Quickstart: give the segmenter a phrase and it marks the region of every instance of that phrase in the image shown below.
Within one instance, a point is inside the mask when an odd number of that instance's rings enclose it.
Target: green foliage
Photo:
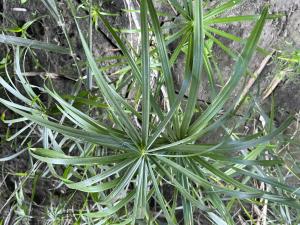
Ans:
[[[23,53],[19,45],[65,54],[74,52],[73,48],[67,49],[41,42],[4,35],[0,36],[1,43],[17,45],[14,58],[16,77],[24,89],[21,93],[10,78],[6,79],[0,77],[0,83],[17,101],[0,98],[0,102],[21,117],[8,123],[28,122],[23,131],[34,126],[41,127],[39,134],[44,145],[40,148],[28,147],[31,156],[35,159],[46,163],[50,173],[70,189],[87,193],[87,199],[92,201],[94,207],[89,208],[85,202],[82,209],[74,215],[79,225],[81,220],[88,224],[160,224],[164,222],[171,224],[179,224],[182,219],[177,215],[183,214],[184,224],[194,224],[195,214],[200,213],[214,224],[236,224],[233,215],[233,204],[242,207],[245,214],[249,214],[246,205],[250,203],[263,206],[269,203],[276,209],[300,209],[300,191],[286,184],[283,178],[274,176],[276,169],[286,163],[275,154],[280,145],[275,139],[291,124],[294,118],[289,118],[277,128],[262,126],[252,135],[240,135],[238,127],[252,117],[247,114],[231,127],[230,122],[242,104],[239,97],[231,99],[233,92],[241,93],[240,85],[247,72],[249,64],[256,50],[266,20],[271,17],[266,6],[259,16],[217,17],[222,13],[237,5],[240,1],[229,1],[208,11],[204,10],[202,1],[186,1],[182,4],[176,0],[170,0],[170,4],[182,18],[180,24],[173,22],[175,32],[167,35],[160,23],[158,13],[152,0],[140,0],[141,46],[136,53],[108,21],[105,13],[91,11],[94,23],[101,21],[114,39],[122,53],[123,67],[119,71],[120,77],[117,86],[109,82],[109,75],[99,65],[93,54],[77,14],[77,10],[72,1],[68,1],[69,8],[74,17],[80,39],[86,56],[86,60],[104,105],[100,119],[93,118],[90,111],[73,104],[82,85],[80,78],[73,98],[69,102],[55,91],[51,85],[46,85],[40,89],[55,102],[57,109],[61,112],[62,118],[58,118],[51,114],[21,70],[20,61]],[[220,71],[214,59],[212,44],[218,45],[236,61],[230,77],[220,90],[216,89],[217,83],[216,71]],[[213,27],[218,23],[242,22],[245,21],[256,21],[249,37],[244,40]],[[197,102],[197,95],[204,82],[204,75],[210,83],[211,103],[205,107],[199,109]],[[173,66],[177,63],[180,53],[185,57],[183,81],[177,94],[173,74]],[[45,5],[57,23],[63,27],[63,19],[54,0],[43,0]],[[241,53],[237,54],[217,39],[214,34],[242,43],[244,47]],[[137,86],[134,104],[121,94],[121,88],[130,83]],[[49,222],[58,223],[62,208],[49,208]],[[219,135],[216,131],[221,129],[225,134],[208,144],[201,141],[208,135]],[[97,106],[99,99],[92,98],[85,102],[89,109]],[[156,84],[151,86],[152,74],[159,74]],[[169,54],[168,48],[171,43],[176,45],[174,52]],[[163,94],[162,89],[166,90],[165,99],[161,102],[156,100]],[[267,125],[272,124],[272,119],[264,114]],[[257,188],[256,182],[263,184],[268,188]],[[260,111],[256,107],[252,107],[251,112]],[[254,106],[255,98],[248,100]],[[15,139],[21,132],[9,138]],[[87,10],[87,4],[81,7]],[[230,106],[225,105],[231,100]]]

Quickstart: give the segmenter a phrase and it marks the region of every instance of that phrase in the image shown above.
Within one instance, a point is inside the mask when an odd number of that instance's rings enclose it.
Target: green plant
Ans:
[[[2,31],[14,33],[16,34],[19,34],[19,36],[25,38],[30,37],[27,30],[35,23],[42,19],[44,17],[38,17],[36,18],[31,20],[25,23],[21,26],[18,25],[18,24],[11,20],[7,18],[13,26],[14,27],[2,29],[4,30]]]
[[[212,85],[211,103],[204,108],[199,108],[197,104],[197,95],[200,85],[204,67],[209,71],[209,48],[205,48],[205,36],[213,38],[205,28],[205,17],[217,20],[214,16],[235,5],[237,1],[229,1],[204,15],[201,1],[185,1],[184,6],[175,0],[169,1],[189,22],[177,36],[183,37],[171,57],[169,57],[167,46],[154,5],[152,0],[140,0],[141,45],[140,54],[132,55],[131,50],[109,23],[103,15],[99,14],[101,20],[115,40],[130,68],[121,79],[131,79],[138,87],[134,104],[120,94],[114,85],[108,82],[108,76],[98,66],[76,16],[76,9],[70,0],[68,5],[73,14],[91,73],[96,83],[100,95],[108,106],[100,118],[95,118],[73,106],[73,101],[67,102],[49,85],[39,89],[48,94],[54,101],[63,116],[62,119],[49,114],[47,107],[40,99],[35,89],[23,75],[19,63],[22,53],[19,46],[15,47],[15,70],[18,81],[22,84],[26,95],[20,92],[9,77],[7,81],[0,77],[1,85],[23,104],[1,98],[0,102],[9,109],[22,116],[9,123],[29,121],[43,128],[39,131],[43,141],[43,148],[28,147],[30,154],[36,159],[46,163],[51,173],[70,189],[86,192],[93,201],[93,207],[86,207],[76,214],[77,219],[86,217],[102,224],[118,223],[123,224],[149,223],[154,224],[178,224],[182,221],[178,214],[182,212],[185,224],[194,224],[194,213],[201,212],[214,224],[236,224],[231,214],[233,205],[239,205],[249,214],[244,204],[249,203],[265,206],[268,202],[277,203],[271,207],[300,209],[299,198],[299,190],[285,184],[281,179],[272,178],[275,169],[285,163],[275,155],[279,143],[272,140],[280,135],[294,119],[289,117],[278,129],[273,126],[272,118],[263,113],[259,107],[254,107],[263,117],[265,123],[253,135],[241,135],[238,127],[251,117],[246,115],[232,126],[228,123],[237,112],[244,101],[249,101],[251,106],[256,105],[255,97],[251,100],[235,98],[225,112],[221,114],[233,91],[237,89],[243,76],[247,73],[247,67],[256,49],[259,38],[268,15],[268,8],[264,8],[259,18],[251,17],[256,23],[249,37],[245,42],[243,52],[235,57],[237,61],[230,78],[220,91],[214,88],[213,77],[208,77]],[[44,43],[2,35],[6,43],[29,46],[54,51],[69,54],[69,50]],[[181,51],[185,57],[184,80],[178,93],[176,95],[172,73],[172,67]],[[63,21],[54,0],[45,0],[44,2],[53,17],[62,25]],[[225,130],[224,135],[208,145],[201,142],[204,137],[213,134],[218,129]],[[162,86],[166,89],[167,97],[162,103],[168,106],[166,111],[157,100],[161,95]],[[159,82],[153,87],[149,84],[153,72],[159,72]],[[255,188],[254,182],[263,183],[267,188]],[[82,82],[79,78],[75,93],[77,94]],[[63,173],[58,173],[56,168],[63,168]],[[183,98],[188,92],[188,99]],[[230,21],[223,18],[224,23]],[[207,75],[213,76],[213,71]],[[101,121],[105,116],[107,121]],[[87,103],[89,107],[94,105]]]
[[[16,198],[17,202],[15,206],[16,209],[14,210],[17,216],[17,217],[14,222],[14,224],[29,224],[30,218],[29,207],[26,205],[24,195],[23,190],[21,187],[20,190],[16,192]]]

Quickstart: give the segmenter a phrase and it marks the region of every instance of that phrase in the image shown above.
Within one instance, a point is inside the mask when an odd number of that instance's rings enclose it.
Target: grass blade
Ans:
[[[135,156],[135,154],[129,153],[128,153],[117,155],[99,157],[93,156],[88,157],[70,156],[66,155],[63,153],[47,149],[39,148],[31,148],[30,150],[30,154],[35,158],[41,161],[52,164],[67,165],[102,165],[106,164],[119,162],[127,158],[130,158]]]
[[[204,20],[207,20],[222,13],[227,10],[239,4],[242,0],[229,0],[229,1],[216,7],[208,12],[204,17]]]
[[[143,95],[142,102],[142,141],[144,146],[147,146],[148,139],[149,133],[150,109],[150,67],[149,46],[149,33],[148,28],[147,15],[148,9],[146,0],[142,0],[141,3],[141,7],[140,11],[141,17],[141,30],[142,52],[142,81],[143,79],[142,88],[142,97]]]
[[[203,61],[204,47],[204,36],[203,17],[202,0],[200,0],[195,2],[194,9],[194,21],[193,44],[193,56],[192,77],[190,91],[188,100],[180,130],[181,132],[181,137],[184,137],[187,131],[192,117],[194,112],[195,105],[197,101],[198,93],[200,85],[201,79]]]
[[[157,45],[157,49],[159,54],[162,67],[163,74],[165,81],[168,95],[169,99],[175,99],[175,95],[173,78],[170,65],[166,46],[163,35],[155,8],[154,7],[152,0],[147,0],[149,12],[149,14],[151,18],[153,29],[154,34],[155,34]]]
[[[124,161],[120,162],[114,166],[113,166],[101,173],[78,182],[73,182],[69,180],[66,180],[65,182],[66,186],[67,186],[72,189],[77,189],[79,190],[91,187],[93,187],[92,185],[102,181],[103,180],[116,174],[132,165],[136,160],[133,156],[132,159],[125,159]]]
[[[268,11],[268,7],[264,7],[260,20],[256,24],[252,32],[240,57],[236,65],[233,75],[222,90],[216,97],[212,103],[198,119],[194,122],[189,131],[189,134],[194,134],[202,130],[223,106],[233,90],[237,85],[240,79],[244,74],[251,59],[257,44],[263,28],[266,18]]]
[[[109,105],[113,107],[114,111],[119,117],[120,122],[122,127],[130,137],[137,147],[141,143],[141,139],[139,134],[128,117],[124,112],[123,108],[120,105],[119,99],[122,99],[116,91],[109,85],[107,83],[102,74],[98,68],[96,63],[91,53],[83,35],[79,26],[77,22],[76,22],[80,37],[86,56],[89,64],[94,75],[95,80],[100,89],[107,100]]]
[[[135,150],[131,144],[129,140],[127,140],[120,138],[117,139],[112,137],[109,135],[103,135],[95,133],[84,131],[55,123],[43,118],[39,115],[32,115],[24,112],[10,105],[6,104],[6,100],[0,99],[0,102],[16,113],[21,115],[30,120],[35,122],[40,125],[68,136],[78,140],[78,138],[83,141],[85,142],[89,142],[113,148],[114,149],[120,149],[127,150],[131,149],[132,150],[130,151]]]
[[[121,200],[113,206],[112,207],[108,207],[100,211],[96,212],[93,212],[82,214],[90,218],[99,218],[108,217],[112,215],[122,208],[123,207],[127,205],[128,203],[134,199],[136,193],[134,192],[136,191],[132,191],[126,195],[126,197]]]
[[[147,161],[148,168],[151,179],[154,187],[155,193],[157,197],[158,202],[165,215],[168,222],[168,224],[174,225],[174,223],[166,206],[167,204],[159,188],[157,181],[157,179],[154,174],[153,170],[149,161]]]
[[[20,46],[26,47],[43,50],[51,51],[56,53],[65,54],[70,54],[70,50],[67,48],[66,48],[49,43],[47,43],[35,40],[27,39],[19,37],[12,36],[0,34],[0,43],[7,44],[15,45]]]

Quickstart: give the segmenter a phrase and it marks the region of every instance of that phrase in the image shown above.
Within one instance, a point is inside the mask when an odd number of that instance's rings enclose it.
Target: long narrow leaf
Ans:
[[[141,17],[141,29],[142,51],[142,81],[143,79],[142,88],[142,97],[143,95],[142,102],[142,141],[144,146],[147,146],[148,139],[149,133],[150,111],[150,67],[149,46],[149,33],[148,28],[147,15],[148,9],[146,0],[142,0],[141,3],[141,7],[140,11]]]
[[[115,163],[124,160],[124,159],[134,157],[135,154],[129,153],[128,153],[112,156],[95,157],[95,156],[86,157],[70,156],[64,154],[53,150],[38,148],[31,148],[30,151],[31,155],[37,159],[47,163],[53,164],[68,165],[101,165],[111,163]]]
[[[194,9],[194,15],[193,48],[193,57],[192,76],[191,85],[189,93],[189,97],[183,119],[181,127],[181,137],[185,136],[189,126],[192,117],[194,112],[195,105],[197,101],[198,93],[200,86],[202,70],[203,61],[204,47],[204,36],[203,17],[202,0],[200,0],[195,2]]]
[[[249,63],[251,59],[260,36],[265,22],[268,11],[267,6],[263,10],[261,17],[255,26],[253,30],[239,59],[234,70],[234,72],[230,79],[222,90],[217,96],[209,107],[205,111],[196,121],[189,130],[189,134],[194,134],[200,131],[204,128],[208,123],[224,105],[229,96],[233,90],[237,85],[239,81],[246,71]]]
[[[20,46],[33,48],[37,49],[46,50],[62,54],[70,54],[70,50],[66,48],[62,47],[49,43],[47,43],[35,40],[27,39],[19,37],[12,36],[0,34],[0,43],[9,44]]]

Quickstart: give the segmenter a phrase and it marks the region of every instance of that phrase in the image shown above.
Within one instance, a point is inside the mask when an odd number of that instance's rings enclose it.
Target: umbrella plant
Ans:
[[[250,118],[250,113],[245,113],[233,126],[228,122],[233,120],[241,106],[246,102],[250,104],[249,112],[258,106],[255,98],[246,99],[239,96],[243,91],[241,82],[249,73],[248,66],[258,47],[258,43],[266,20],[271,17],[266,6],[259,16],[219,16],[236,5],[241,1],[229,1],[207,11],[202,1],[184,1],[170,0],[169,3],[181,18],[180,23],[174,22],[175,32],[166,36],[160,22],[158,13],[153,0],[141,0],[139,9],[141,46],[136,53],[129,44],[110,23],[105,12],[93,13],[95,23],[95,15],[106,28],[121,52],[119,59],[123,60],[122,74],[117,82],[111,82],[107,70],[100,67],[76,13],[77,9],[71,1],[66,1],[73,16],[84,51],[89,74],[95,82],[97,95],[106,107],[99,108],[96,101],[86,98],[85,107],[77,107],[74,103],[83,83],[81,71],[74,89],[74,99],[69,101],[51,86],[51,80],[43,87],[37,87],[29,83],[20,66],[20,60],[24,54],[24,46],[74,56],[76,48],[65,48],[38,41],[5,35],[0,35],[0,41],[14,46],[14,61],[16,78],[23,88],[17,87],[8,75],[6,80],[0,76],[0,83],[9,95],[15,97],[7,99],[0,98],[0,102],[21,117],[5,122],[12,123],[25,123],[28,129],[34,125],[38,130],[43,143],[42,147],[29,146],[28,150],[33,158],[46,163],[50,173],[70,189],[86,193],[93,201],[91,210],[82,209],[75,217],[79,218],[88,217],[100,223],[140,224],[180,224],[194,224],[195,216],[199,212],[215,224],[236,224],[232,214],[233,204],[265,204],[266,200],[277,205],[299,209],[299,191],[283,182],[268,175],[270,169],[283,165],[284,161],[272,154],[280,144],[274,140],[289,126],[293,119],[289,118],[278,127],[273,126],[272,118],[261,111],[267,124],[250,135],[241,134],[238,130],[245,121]],[[215,76],[217,65],[212,56],[214,52],[209,46],[209,40],[218,45],[236,61],[229,78],[218,90]],[[213,26],[218,23],[240,22],[249,20],[255,22],[249,37],[243,40]],[[198,93],[206,75],[210,84],[210,103],[200,108],[198,102]],[[64,20],[54,0],[43,0],[44,4],[65,33]],[[238,55],[216,38],[215,34],[243,43],[243,50]],[[181,86],[177,87],[174,81],[174,68],[181,53],[184,59],[184,67]],[[37,92],[46,93],[60,113],[61,117],[51,114],[45,102],[41,100]],[[121,90],[130,83],[137,88],[134,101],[123,95]],[[255,181],[263,183],[270,188],[262,189],[254,185]],[[99,118],[93,117],[91,111],[101,111]],[[176,44],[175,50],[170,54],[169,43]],[[210,143],[202,141],[207,137],[214,137]],[[153,86],[153,73],[158,76]],[[239,94],[236,98],[231,95],[234,91]],[[217,131],[223,130],[222,137]]]

